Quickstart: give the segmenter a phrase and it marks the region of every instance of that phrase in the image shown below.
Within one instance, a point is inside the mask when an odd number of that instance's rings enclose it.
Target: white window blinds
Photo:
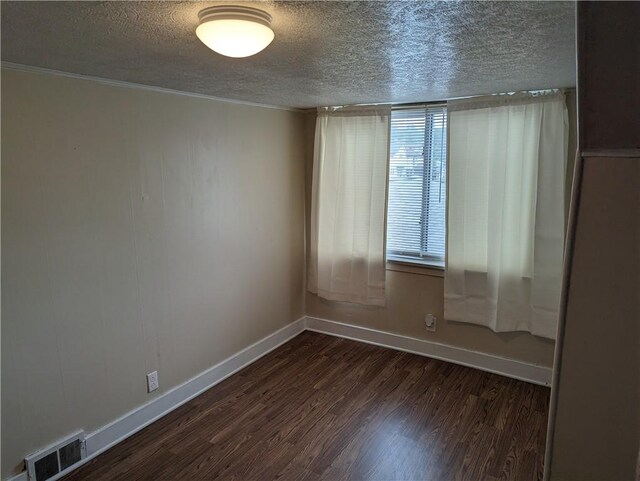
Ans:
[[[391,118],[390,157],[387,232],[387,258],[391,260],[411,260],[443,266],[445,253],[446,219],[446,123],[447,115],[446,106],[429,106],[429,107],[398,109],[393,110]]]

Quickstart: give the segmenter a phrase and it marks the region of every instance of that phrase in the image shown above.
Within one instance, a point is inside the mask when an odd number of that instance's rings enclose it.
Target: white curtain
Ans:
[[[525,331],[547,338],[555,338],[557,324],[561,283],[564,230],[564,194],[567,151],[568,117],[563,93],[556,92],[536,95],[527,93],[486,97],[449,103],[449,179],[447,261],[445,276],[445,319],[480,324],[496,331]]]
[[[329,108],[319,109],[316,125],[312,193],[310,258],[308,276],[308,289],[326,299],[372,305],[385,305],[385,226],[387,171],[389,147],[390,107],[386,106],[369,107]]]

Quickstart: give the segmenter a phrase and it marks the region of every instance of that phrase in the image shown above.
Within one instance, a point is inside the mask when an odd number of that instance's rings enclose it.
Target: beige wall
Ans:
[[[584,159],[584,164],[567,303],[565,330],[559,383],[557,387],[558,403],[550,479],[561,481],[624,481],[634,479],[635,462],[639,447],[640,367],[640,158],[617,158],[595,157]]]
[[[307,315],[433,341],[508,358],[549,366],[553,359],[553,342],[524,333],[504,333],[498,334],[482,326],[460,323],[443,321],[443,303],[444,289],[442,277],[387,270],[386,294],[388,303],[385,308],[360,306],[352,304],[331,302],[320,298],[308,292],[306,298],[306,311]],[[438,317],[437,332],[427,332],[424,326],[424,315],[431,312]]]
[[[309,208],[315,116],[37,74],[21,73],[2,69],[2,477],[20,470],[22,457],[77,429],[95,430],[305,314],[315,316],[411,336],[549,366],[553,357],[553,342],[522,333],[496,334],[482,326],[443,322],[443,280],[440,272],[390,266],[387,308],[369,308],[325,301],[303,291],[304,207]],[[145,374],[158,369],[161,390],[146,394]],[[425,331],[422,319],[428,311],[439,317],[437,333]]]
[[[550,367],[553,363],[554,341],[523,333],[496,333],[482,326],[444,321],[444,283],[442,271],[419,268],[406,268],[400,265],[388,263],[386,285],[387,305],[383,308],[327,301],[311,293],[306,292],[306,315],[352,324],[482,352]],[[306,187],[307,232],[309,232],[309,215],[310,209],[313,154],[313,139],[315,128],[315,115],[310,111],[307,115],[306,128],[307,145],[305,159],[306,168],[305,177]],[[572,172],[576,148],[576,125],[575,90],[567,91],[570,129],[568,155],[568,172]],[[428,312],[438,317],[437,332],[427,332],[424,326],[424,318]],[[568,187],[572,183],[569,175],[567,181]]]
[[[79,428],[92,431],[188,379],[303,315],[303,258],[304,176],[302,114],[44,75],[2,70],[2,476],[20,471],[22,457]],[[158,369],[161,389],[147,394],[145,374]]]
[[[558,343],[559,359],[552,390],[551,419],[547,450],[547,477],[554,481],[625,481],[640,478],[640,471],[635,474],[640,448],[640,125],[638,89],[640,42],[637,20],[640,15],[640,2],[577,2],[577,23],[579,142],[583,161],[582,174],[575,188],[575,219],[569,235],[573,251],[566,274],[566,311],[564,317],[564,335]]]

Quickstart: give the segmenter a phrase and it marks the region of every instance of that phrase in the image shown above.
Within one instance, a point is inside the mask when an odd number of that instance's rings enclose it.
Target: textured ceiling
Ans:
[[[243,59],[227,59],[206,48],[195,35],[198,11],[208,6],[231,2],[2,2],[2,61],[247,101],[293,107],[382,102],[409,102],[446,99],[468,95],[575,85],[574,4],[570,2],[504,2],[370,1],[242,2],[265,10],[273,15],[274,43],[256,56]]]

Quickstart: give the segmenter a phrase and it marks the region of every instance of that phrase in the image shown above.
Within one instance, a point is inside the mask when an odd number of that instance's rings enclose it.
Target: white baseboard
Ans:
[[[312,331],[426,356],[486,371],[537,384],[548,386],[551,380],[551,368],[500,357],[443,344],[313,317],[306,316],[299,319],[228,358],[191,379],[86,436],[86,445],[87,457],[71,468],[51,479],[53,481],[77,468],[197,396],[306,330]],[[29,481],[26,471],[6,481]]]
[[[303,317],[237,353],[180,385],[96,431],[86,437],[88,457],[94,455],[98,451],[102,452],[175,409],[270,352],[299,334],[305,329],[305,318]]]
[[[189,380],[91,433],[86,436],[86,445],[87,457],[71,468],[49,479],[53,481],[74,470],[97,456],[200,394],[250,364],[257,360],[304,331],[307,318],[303,317],[233,355]],[[26,471],[10,478],[6,481],[29,481]]]
[[[372,329],[308,316],[306,320],[306,329],[312,331],[331,335],[425,356],[450,362],[517,379],[545,386],[550,386],[552,369],[545,366],[537,365],[453,346]]]

